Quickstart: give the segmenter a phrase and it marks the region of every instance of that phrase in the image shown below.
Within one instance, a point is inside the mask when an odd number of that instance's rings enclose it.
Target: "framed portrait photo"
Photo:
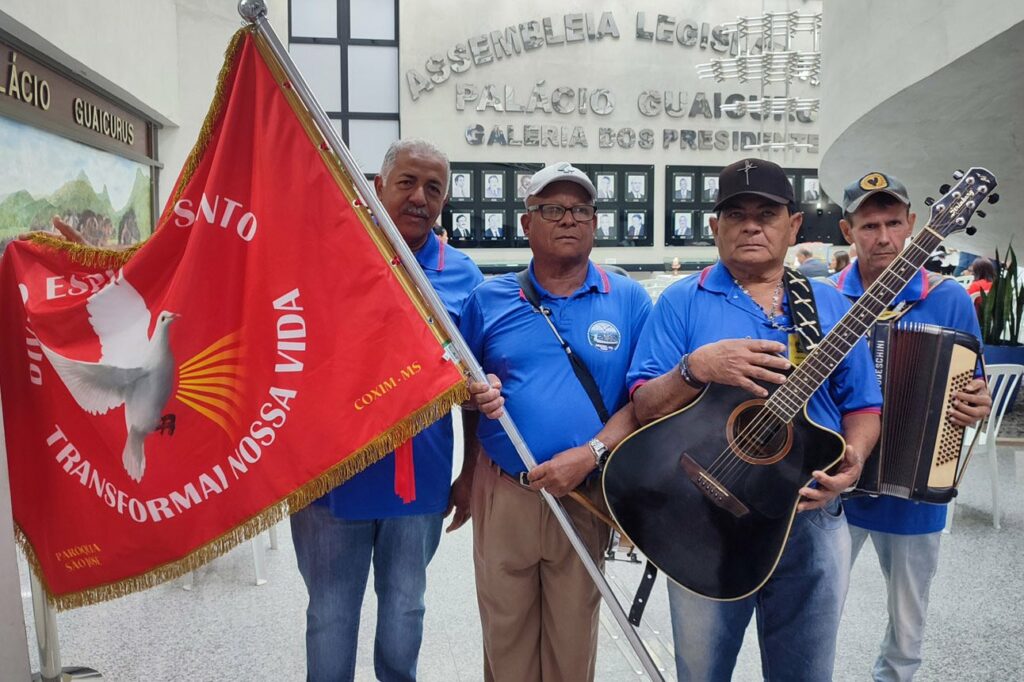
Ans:
[[[514,231],[514,236],[516,240],[526,241],[527,237],[524,231],[522,223],[523,218],[526,214],[526,211],[520,210],[515,212]]]
[[[515,198],[519,200],[525,199],[528,193],[530,182],[533,176],[533,174],[529,172],[515,172],[515,183],[516,189],[515,194]]]
[[[598,173],[595,177],[595,186],[597,190],[597,201],[614,201],[616,198],[616,175],[613,173]]]
[[[647,197],[647,190],[646,175],[637,173],[630,173],[626,175],[626,190],[625,197],[627,201],[646,201]]]
[[[694,239],[693,224],[693,213],[690,211],[672,211],[672,236],[676,239]]]
[[[704,239],[713,239],[713,236],[710,223],[710,219],[716,215],[711,211],[705,211],[701,213],[701,222],[699,238]]]
[[[506,236],[505,213],[502,211],[484,211],[483,216],[483,220],[482,241],[494,241],[503,240]]]
[[[819,179],[815,177],[804,177],[802,183],[802,187],[801,202],[817,202],[821,197]]]
[[[647,234],[647,217],[646,212],[638,211],[626,212],[625,238],[629,240],[642,240],[646,238]]]
[[[473,226],[472,213],[468,212],[453,212],[451,215],[451,223],[448,228],[449,232],[449,239],[460,242],[465,242],[470,241],[474,238],[473,233]]]
[[[702,197],[702,201],[712,203],[717,202],[719,189],[719,180],[717,176],[703,176]]]
[[[469,201],[473,199],[472,190],[472,171],[456,171],[452,173],[452,181],[450,194],[452,201]]]
[[[690,202],[694,201],[693,179],[693,174],[689,173],[674,173],[672,187],[672,201],[677,202]]]
[[[600,210],[596,212],[595,223],[595,240],[599,242],[614,242],[618,240],[618,215],[616,211],[606,210],[604,211]]]
[[[501,172],[483,172],[483,200],[498,201],[505,199],[504,176]]]

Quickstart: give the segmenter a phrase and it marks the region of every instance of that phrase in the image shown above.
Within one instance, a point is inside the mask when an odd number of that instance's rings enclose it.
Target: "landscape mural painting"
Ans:
[[[20,234],[40,230],[52,231],[51,219],[57,215],[80,233],[88,243],[98,246],[133,244],[148,237],[152,231],[151,186],[151,167],[58,136],[0,116],[0,249]]]

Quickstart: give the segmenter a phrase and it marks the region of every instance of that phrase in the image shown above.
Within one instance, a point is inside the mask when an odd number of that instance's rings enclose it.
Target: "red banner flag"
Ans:
[[[14,515],[22,543],[56,608],[68,608],[119,596],[183,574],[278,521],[288,505],[292,513],[393,449],[466,397],[462,374],[444,353],[445,340],[341,168],[276,66],[247,29],[233,39],[205,125],[152,238],[132,252],[101,251],[48,238],[10,244],[0,265],[0,376]]]

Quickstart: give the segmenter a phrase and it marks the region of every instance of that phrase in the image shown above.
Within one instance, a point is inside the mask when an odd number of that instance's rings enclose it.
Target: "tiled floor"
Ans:
[[[198,571],[193,591],[184,591],[179,581],[108,603],[58,615],[64,665],[90,665],[103,673],[106,680],[303,680],[305,591],[297,572],[287,524],[281,524],[281,550],[268,553],[268,584],[254,587],[251,551],[246,544]],[[999,461],[1005,512],[1001,531],[992,528],[988,469],[984,460],[976,460],[962,488],[953,535],[943,537],[940,568],[934,584],[923,666],[918,681],[1024,680],[1024,456],[1003,448]],[[471,535],[468,528],[445,537],[430,570],[425,634],[419,676],[425,682],[481,680],[481,648],[471,565]],[[872,550],[867,546],[854,569],[837,659],[837,680],[866,680],[885,625],[883,582]],[[670,679],[674,676],[666,595],[663,583],[657,586],[641,632]],[[613,622],[605,614],[598,659],[598,680],[616,681],[636,679],[628,651]],[[371,590],[364,604],[357,680],[372,680],[372,644],[375,601]],[[760,680],[760,669],[753,629],[749,630],[734,679]],[[639,566],[614,562],[607,570],[613,584],[622,594],[632,591],[640,576]],[[30,601],[26,599],[26,618],[30,618]]]

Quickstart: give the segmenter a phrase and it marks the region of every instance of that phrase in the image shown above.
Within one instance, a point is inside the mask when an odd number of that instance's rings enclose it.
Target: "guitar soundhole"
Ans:
[[[765,409],[763,400],[757,399],[742,403],[732,412],[726,426],[729,445],[735,454],[748,463],[760,465],[768,465],[779,461],[789,452],[792,445],[793,436],[791,424],[780,420]]]

